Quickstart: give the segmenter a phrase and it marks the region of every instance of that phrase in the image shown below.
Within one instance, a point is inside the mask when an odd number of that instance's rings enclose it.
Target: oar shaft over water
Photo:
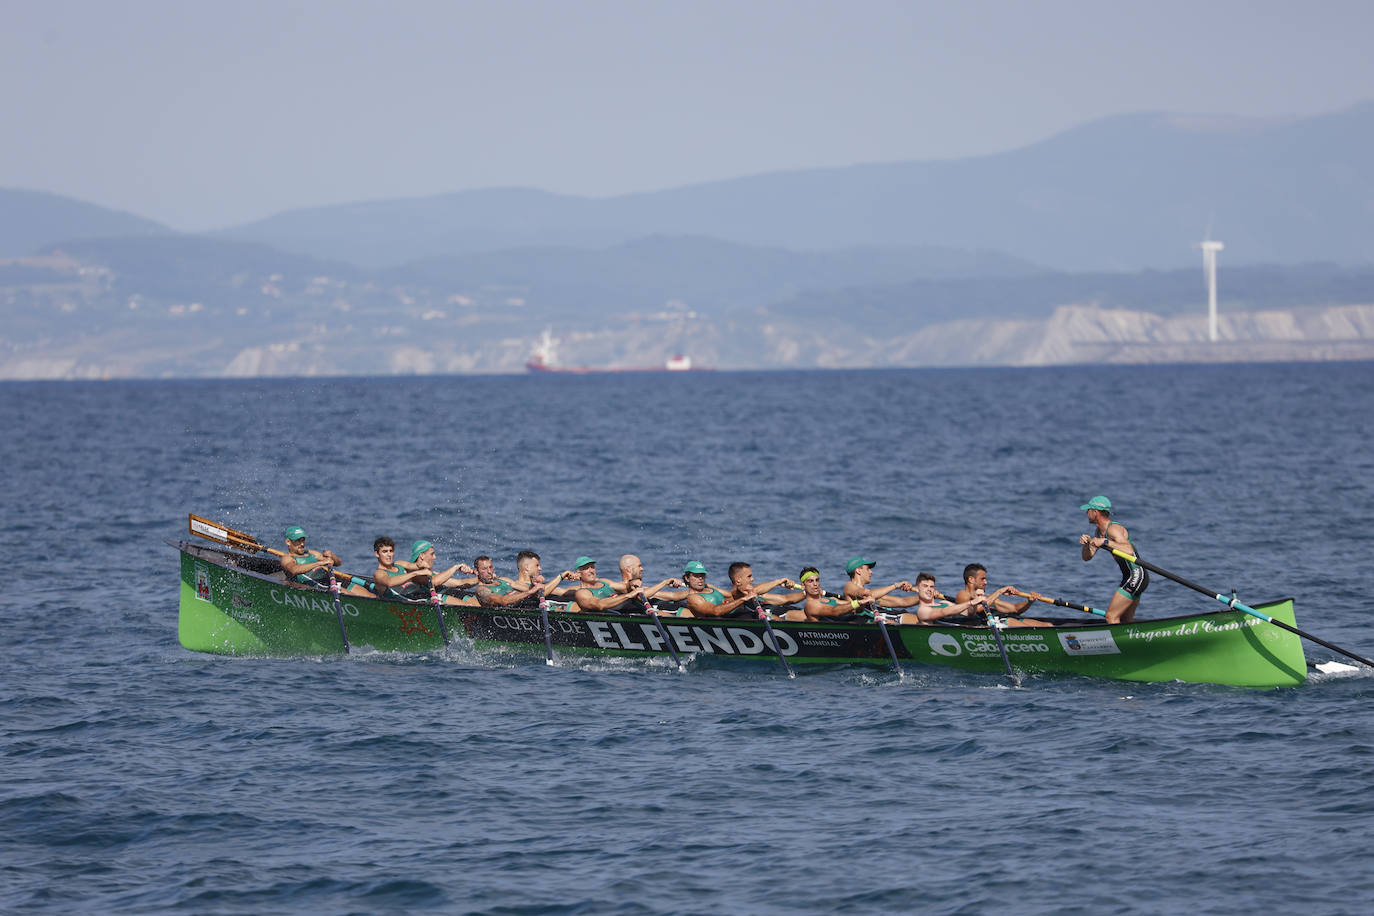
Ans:
[[[1163,576],[1175,582],[1216,600],[1234,610],[1238,610],[1316,643],[1374,669],[1374,661],[1354,653],[1252,608],[1233,597],[1229,598],[1126,552],[1107,547],[1116,556]]]

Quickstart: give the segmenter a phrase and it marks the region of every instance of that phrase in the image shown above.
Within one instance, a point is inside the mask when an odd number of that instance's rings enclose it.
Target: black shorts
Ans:
[[[1118,593],[1134,601],[1139,599],[1148,586],[1150,581],[1148,571],[1140,566],[1132,565],[1128,570],[1124,571],[1117,590]]]

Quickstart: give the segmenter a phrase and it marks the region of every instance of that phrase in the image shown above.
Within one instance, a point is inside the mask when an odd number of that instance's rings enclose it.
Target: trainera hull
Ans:
[[[1298,636],[1241,612],[1224,611],[1114,625],[1061,619],[1054,627],[1004,629],[1001,634],[1011,664],[1017,671],[1074,674],[1148,682],[1181,681],[1263,687],[1298,685],[1306,679],[1306,662]],[[345,646],[333,598],[328,593],[284,583],[280,577],[253,571],[254,558],[182,542],[178,637],[186,649],[223,655],[280,656],[343,653]],[[433,606],[345,595],[338,601],[349,643],[379,651],[430,652],[445,646]],[[663,657],[670,653],[652,618],[549,611],[549,637],[557,653]],[[771,627],[788,661],[794,664],[891,664],[887,648],[876,624],[813,624],[774,621]],[[986,627],[887,626],[900,661],[993,673],[1004,671],[994,634]],[[680,655],[756,661],[777,657],[762,621],[677,618],[662,618],[667,633]],[[477,647],[526,647],[543,655],[545,636],[540,611],[445,606],[444,623],[450,638],[468,640]],[[1291,598],[1255,606],[1276,619],[1295,625]]]

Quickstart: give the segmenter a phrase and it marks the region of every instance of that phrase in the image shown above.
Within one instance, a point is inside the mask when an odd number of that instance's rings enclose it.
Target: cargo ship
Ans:
[[[689,356],[682,354],[676,354],[667,358],[662,365],[621,367],[563,366],[557,364],[556,355],[556,340],[546,328],[525,366],[527,371],[533,373],[589,374],[640,372],[661,372],[706,371],[703,367],[695,366]]]

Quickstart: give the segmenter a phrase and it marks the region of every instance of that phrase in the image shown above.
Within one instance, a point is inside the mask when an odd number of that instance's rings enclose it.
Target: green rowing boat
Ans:
[[[278,560],[180,541],[181,575],[178,636],[188,650],[226,655],[281,656],[344,653],[349,643],[380,651],[423,652],[443,649],[446,636],[467,639],[477,648],[517,646],[543,650],[546,639],[558,652],[638,657],[670,654],[665,637],[680,654],[733,659],[774,659],[777,648],[793,664],[891,664],[880,628],[872,623],[772,622],[772,639],[760,620],[662,617],[662,630],[647,616],[565,612],[555,603],[547,616],[547,632],[539,610],[444,606],[442,622],[434,605],[345,595],[337,600],[328,592],[286,582]],[[1239,611],[1229,610],[1114,625],[1056,618],[1053,627],[1003,629],[1000,635],[1012,667],[1020,671],[1080,675],[1150,682],[1180,681],[1257,687],[1294,686],[1306,680],[1307,665],[1298,635]],[[888,626],[899,660],[1000,674],[1004,669],[994,632],[986,626]],[[1285,599],[1255,606],[1276,620],[1295,626],[1293,601]]]

